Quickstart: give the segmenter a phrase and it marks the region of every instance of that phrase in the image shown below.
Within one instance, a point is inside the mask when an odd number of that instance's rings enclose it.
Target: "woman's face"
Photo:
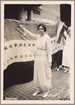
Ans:
[[[43,35],[44,33],[44,29],[41,25],[38,29],[40,35]]]

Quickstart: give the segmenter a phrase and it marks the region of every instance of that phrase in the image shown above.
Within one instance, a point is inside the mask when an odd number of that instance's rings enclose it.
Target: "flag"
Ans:
[[[57,43],[61,44],[60,43],[63,35],[63,38],[64,36],[66,40],[66,37],[64,35],[64,31],[67,31],[68,29],[68,28],[64,23],[60,21],[60,22],[58,26],[57,33]]]

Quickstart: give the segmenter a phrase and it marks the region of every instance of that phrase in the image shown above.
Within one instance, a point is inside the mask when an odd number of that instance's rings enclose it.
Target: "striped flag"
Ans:
[[[66,37],[64,35],[64,31],[67,31],[68,29],[68,28],[64,23],[60,21],[59,26],[58,24],[57,35],[57,43],[59,43],[60,44],[62,37],[65,37],[66,40]]]

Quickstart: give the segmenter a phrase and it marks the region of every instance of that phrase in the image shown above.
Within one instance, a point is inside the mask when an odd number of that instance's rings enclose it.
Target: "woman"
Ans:
[[[65,32],[66,40],[66,41],[63,52],[63,60],[62,64],[64,67],[65,71],[63,72],[67,72],[70,73],[70,68],[72,60],[70,59],[72,58],[71,55],[71,51],[72,45],[71,47],[72,42],[71,37],[71,29],[70,26],[67,32]]]
[[[51,45],[50,36],[49,38],[48,34],[44,33],[46,32],[46,26],[43,24],[39,24],[37,28],[38,32],[39,30],[39,35],[36,35],[35,33],[35,35],[30,32],[29,32],[21,25],[19,25],[23,30],[28,32],[31,36],[36,38],[36,48],[35,55],[34,70],[34,80],[33,80],[36,85],[37,85],[37,88],[36,91],[31,95],[35,96],[39,93],[41,92],[45,93],[43,95],[43,97],[46,97],[48,95],[49,91],[49,90],[51,87],[51,74],[52,76],[51,71],[52,58],[51,53]],[[26,36],[26,34],[23,35]]]
[[[46,97],[48,95],[49,91],[49,90],[51,87],[51,74],[52,76],[51,71],[52,58],[51,53],[51,45],[50,36],[49,38],[48,34],[44,33],[46,32],[46,26],[43,24],[39,24],[37,28],[39,32],[40,36],[37,38],[36,45],[35,59],[34,68],[34,82],[37,86],[37,87],[36,91],[31,95],[36,96],[38,93],[43,92],[43,94],[44,92],[43,97]]]

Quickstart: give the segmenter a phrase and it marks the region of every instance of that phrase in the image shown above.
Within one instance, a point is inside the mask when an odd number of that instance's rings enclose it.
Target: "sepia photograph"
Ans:
[[[74,1],[1,1],[1,103],[4,104],[73,104],[74,102]]]

